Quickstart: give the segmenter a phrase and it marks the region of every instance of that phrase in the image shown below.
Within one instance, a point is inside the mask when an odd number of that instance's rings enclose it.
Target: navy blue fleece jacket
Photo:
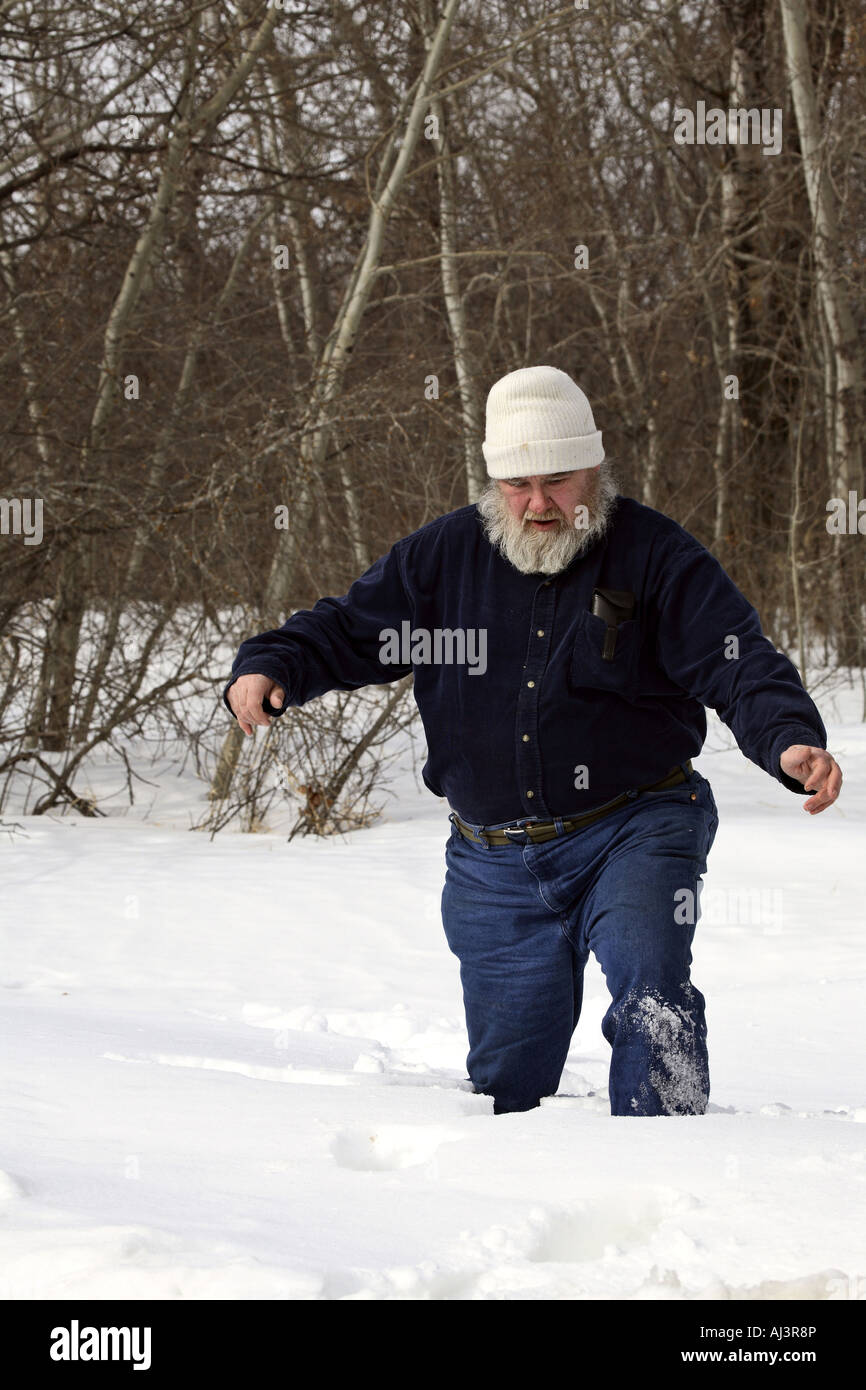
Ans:
[[[312,609],[294,613],[282,627],[243,641],[232,668],[232,681],[248,672],[273,677],[287,692],[282,712],[333,689],[347,690],[392,681],[414,670],[414,693],[426,733],[428,757],[422,773],[427,788],[475,825],[575,815],[604,804],[625,790],[659,780],[675,765],[699,754],[706,736],[705,705],[716,710],[747,757],[793,792],[805,794],[804,786],[781,771],[779,755],[795,742],[826,748],[826,730],[792,663],[763,634],[757,612],[708,550],[672,518],[620,495],[607,533],[556,577],[520,573],[487,539],[473,504],[443,515],[393,544],[342,596],[321,598]],[[634,613],[617,627],[613,661],[602,658],[607,623],[591,611],[594,587],[632,592]]]

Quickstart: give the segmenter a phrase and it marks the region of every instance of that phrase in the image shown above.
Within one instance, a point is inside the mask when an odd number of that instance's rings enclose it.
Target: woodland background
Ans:
[[[130,749],[194,760],[204,789],[196,826],[258,828],[274,804],[294,806],[293,834],[344,829],[370,819],[396,732],[414,727],[408,682],[312,701],[245,746],[219,699],[240,640],[347,586],[399,537],[477,496],[484,479],[481,445],[485,392],[504,371],[543,361],[568,370],[587,393],[624,492],[674,517],[712,550],[758,609],[768,636],[792,657],[812,694],[830,679],[864,682],[864,534],[827,531],[830,499],[863,499],[863,366],[866,308],[866,6],[847,0],[555,4],[486,0],[191,4],[176,0],[0,0],[0,411],[4,534],[0,535],[0,813],[105,812],[87,789],[87,764],[97,755],[117,763],[132,799],[141,771]],[[777,157],[752,144],[678,145],[673,138],[676,108],[780,108],[784,141]],[[16,530],[14,500],[42,499],[45,535],[32,546]]]

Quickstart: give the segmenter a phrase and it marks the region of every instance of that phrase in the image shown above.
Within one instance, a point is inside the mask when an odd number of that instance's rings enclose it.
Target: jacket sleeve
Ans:
[[[762,630],[758,614],[715,557],[696,540],[667,560],[666,575],[658,591],[658,660],[667,675],[703,704],[714,709],[731,730],[743,754],[792,792],[807,795],[805,786],[782,771],[779,759],[785,748],[797,743],[826,748],[827,731],[792,662],[776,648]]]
[[[282,626],[243,641],[232,666],[231,677],[223,692],[223,702],[233,715],[227,697],[229,688],[241,674],[262,674],[278,682],[287,693],[282,709],[269,711],[277,716],[333,689],[348,691],[368,685],[392,682],[414,669],[388,660],[387,629],[395,630],[399,637],[402,621],[411,621],[412,607],[406,590],[401,551],[396,545],[357,579],[344,596],[320,598],[312,609],[295,612]]]

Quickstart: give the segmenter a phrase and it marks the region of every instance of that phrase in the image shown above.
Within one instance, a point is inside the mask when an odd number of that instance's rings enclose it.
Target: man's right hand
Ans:
[[[248,735],[253,735],[253,725],[268,727],[273,719],[262,706],[266,699],[273,708],[278,709],[282,706],[285,696],[285,691],[275,680],[262,675],[248,674],[239,677],[231,686],[227,693],[228,702],[244,733]]]

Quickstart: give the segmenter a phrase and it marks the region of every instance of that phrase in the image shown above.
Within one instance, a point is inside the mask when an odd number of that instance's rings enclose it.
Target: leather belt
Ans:
[[[465,838],[475,843],[491,846],[503,846],[518,843],[515,837],[522,834],[532,844],[543,843],[556,837],[560,834],[569,834],[611,813],[634,798],[640,792],[667,789],[685,781],[693,770],[691,760],[683,764],[677,764],[666,777],[652,784],[648,784],[621,794],[609,803],[577,817],[561,821],[562,830],[558,830],[554,821],[542,822],[523,825],[518,824],[500,829],[475,831],[460,819],[456,812],[451,811],[449,818]],[[688,774],[683,771],[683,767],[688,768]]]

